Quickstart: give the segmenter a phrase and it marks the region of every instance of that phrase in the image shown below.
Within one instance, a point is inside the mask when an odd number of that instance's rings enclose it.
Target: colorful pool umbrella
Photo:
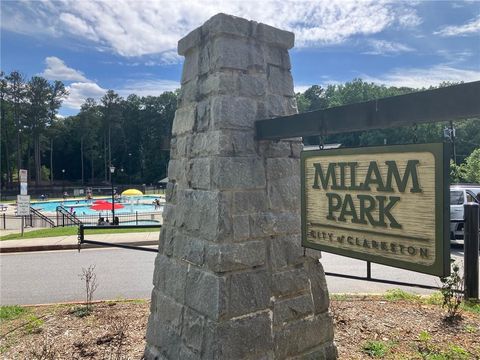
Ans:
[[[112,210],[112,203],[110,202],[101,202],[103,203],[98,203],[91,206],[90,208],[91,210],[100,211],[105,211]],[[120,209],[124,208],[124,206],[118,203],[115,203],[113,207],[115,208],[113,209]]]
[[[135,189],[127,189],[120,194],[123,196],[140,196],[144,194],[139,190]]]
[[[107,200],[97,200],[92,203],[95,204],[109,203]]]

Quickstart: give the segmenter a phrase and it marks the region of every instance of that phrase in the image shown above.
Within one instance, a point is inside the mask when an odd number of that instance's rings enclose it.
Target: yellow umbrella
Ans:
[[[143,195],[143,194],[140,190],[134,189],[127,189],[120,194],[123,196],[134,196]]]

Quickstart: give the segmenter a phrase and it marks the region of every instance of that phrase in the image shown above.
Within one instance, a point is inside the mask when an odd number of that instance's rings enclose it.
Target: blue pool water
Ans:
[[[100,198],[92,200],[75,200],[59,201],[37,202],[30,204],[33,208],[42,212],[55,212],[57,207],[58,206],[62,206],[69,211],[73,210],[78,215],[90,215],[104,213],[108,213],[108,210],[100,211],[91,210],[90,208],[95,200],[105,200],[111,203],[111,198],[105,197],[107,198]],[[115,203],[121,203],[124,207],[120,209],[115,209],[115,214],[125,214],[139,212],[137,213],[148,212],[162,212],[163,206],[156,209],[152,202],[160,197],[144,195],[145,196],[129,197],[124,197],[121,201],[115,200]]]

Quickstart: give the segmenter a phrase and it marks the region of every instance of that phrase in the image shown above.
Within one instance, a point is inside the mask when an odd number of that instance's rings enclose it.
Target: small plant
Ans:
[[[450,345],[450,346],[446,354],[446,358],[448,359],[463,360],[467,360],[471,358],[471,354],[466,350],[460,346],[456,345]]]
[[[25,308],[24,308],[20,306],[15,305],[11,306],[1,306],[0,309],[0,320],[11,320],[19,317],[26,311]]]
[[[32,315],[27,318],[27,322],[24,326],[25,332],[29,334],[36,334],[41,332],[44,321],[40,318],[39,318],[34,315]]]
[[[420,298],[419,295],[413,294],[400,289],[394,289],[386,291],[385,299],[389,301],[408,300],[417,300]]]
[[[386,355],[389,350],[392,346],[382,341],[370,340],[365,343],[364,343],[362,347],[362,351],[371,357],[378,358],[382,358]]]
[[[93,296],[98,286],[95,270],[95,265],[91,265],[86,269],[82,267],[82,274],[80,274],[80,278],[85,282],[86,306],[88,312],[90,312],[92,307],[92,302]]]
[[[77,306],[70,311],[70,313],[77,317],[82,318],[89,315],[91,312],[90,308],[89,308],[86,306]]]
[[[464,280],[460,273],[460,267],[453,260],[452,265],[452,272],[450,276],[441,278],[442,285],[441,289],[441,293],[443,297],[443,302],[441,306],[447,309],[447,315],[445,318],[446,321],[451,322],[460,318],[459,309],[463,299],[463,288]]]
[[[464,330],[468,333],[476,333],[478,330],[479,329],[475,326],[468,324],[466,326],[465,324]]]

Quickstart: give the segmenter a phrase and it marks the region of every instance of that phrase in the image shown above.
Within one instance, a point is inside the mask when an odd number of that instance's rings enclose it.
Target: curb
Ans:
[[[63,245],[59,244],[54,244],[50,245],[37,245],[12,247],[8,247],[0,248],[0,254],[7,253],[31,252],[44,251],[69,250],[78,250],[78,244],[67,244]],[[158,245],[158,241],[138,241],[140,242],[124,243],[117,243],[120,244],[143,246]],[[111,246],[105,246],[90,244],[82,244],[82,249],[100,248],[109,247]],[[111,244],[117,244],[116,242]]]

